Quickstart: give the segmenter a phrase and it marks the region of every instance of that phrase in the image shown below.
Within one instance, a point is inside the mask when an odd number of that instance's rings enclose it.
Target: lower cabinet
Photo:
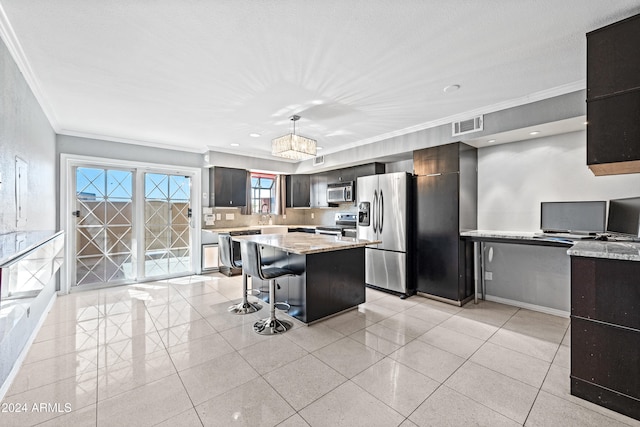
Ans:
[[[571,394],[636,419],[640,420],[640,280],[640,262],[571,256]]]

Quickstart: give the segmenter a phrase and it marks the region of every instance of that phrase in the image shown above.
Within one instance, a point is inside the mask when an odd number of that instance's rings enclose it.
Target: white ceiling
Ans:
[[[585,88],[585,33],[640,12],[639,0],[398,0],[129,0],[0,0],[0,34],[21,68],[57,133],[83,136],[201,152],[213,150],[270,158],[270,139],[290,132],[290,115],[299,114],[298,133],[318,140],[326,154],[411,130],[421,129],[475,112],[487,112]],[[462,87],[454,93],[445,93],[442,88],[455,83]],[[249,136],[253,131],[263,135],[257,139]]]

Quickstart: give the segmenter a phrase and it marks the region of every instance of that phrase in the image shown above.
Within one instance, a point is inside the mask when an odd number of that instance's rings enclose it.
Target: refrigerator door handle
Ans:
[[[379,205],[379,221],[378,225],[379,227],[379,231],[381,234],[383,230],[384,214],[384,199],[383,195],[382,190],[380,190]]]
[[[373,226],[373,229],[374,233],[378,233],[377,226],[377,213],[378,195],[377,190],[374,190],[374,196],[372,205],[371,210],[371,214]]]

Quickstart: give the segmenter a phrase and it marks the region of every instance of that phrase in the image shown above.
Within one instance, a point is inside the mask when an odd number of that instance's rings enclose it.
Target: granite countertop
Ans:
[[[578,241],[567,251],[568,255],[585,257],[600,258],[635,261],[640,261],[640,243],[636,242],[606,241],[595,241]]]
[[[237,231],[243,231],[260,229],[262,227],[268,228],[269,227],[281,227],[279,226],[290,228],[303,228],[314,229],[320,225],[307,225],[275,224],[272,225],[266,225],[244,226],[229,227],[213,228],[202,228],[202,231],[211,232],[223,233],[227,233]]]
[[[545,236],[535,232],[515,231],[485,230],[473,230],[460,232],[460,236],[472,239],[485,240],[483,239],[489,240],[493,239],[498,240],[517,240],[525,242],[530,242],[540,244],[547,244],[553,246],[569,246],[573,244],[573,240],[561,237]]]
[[[291,232],[293,233],[279,234],[236,236],[232,237],[234,241],[246,240],[250,240],[262,245],[269,246],[288,252],[303,255],[362,247],[374,244],[382,243],[380,240],[371,241],[367,240],[347,237],[305,233],[299,232]]]

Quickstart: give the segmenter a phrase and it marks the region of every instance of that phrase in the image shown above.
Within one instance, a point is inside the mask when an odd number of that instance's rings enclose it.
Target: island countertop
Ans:
[[[362,247],[381,243],[381,240],[367,240],[355,238],[298,232],[282,234],[248,235],[240,236],[232,236],[233,241],[249,240],[259,244],[273,247],[291,253],[303,255],[347,249]]]

